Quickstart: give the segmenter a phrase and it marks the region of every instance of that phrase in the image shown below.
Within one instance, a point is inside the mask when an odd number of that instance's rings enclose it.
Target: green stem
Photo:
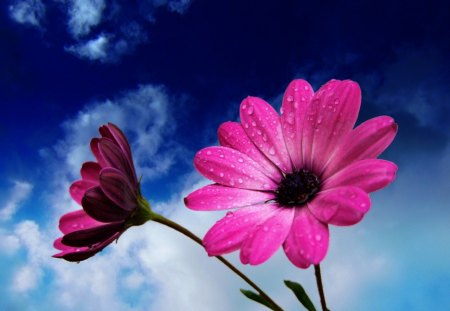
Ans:
[[[231,263],[221,256],[214,256],[231,270],[240,277],[248,284],[258,292],[262,298],[263,298],[272,305],[274,311],[283,311],[283,309],[278,305],[260,288],[244,274],[231,264]],[[153,212],[152,215],[151,220],[160,223],[173,229],[183,234],[191,239],[203,247],[203,244],[201,239],[185,228],[178,224],[160,215]]]
[[[315,275],[318,289],[319,293],[322,310],[323,311],[328,311],[326,304],[325,296],[324,293],[322,280],[321,275],[320,265],[318,264],[319,265],[314,265]]]

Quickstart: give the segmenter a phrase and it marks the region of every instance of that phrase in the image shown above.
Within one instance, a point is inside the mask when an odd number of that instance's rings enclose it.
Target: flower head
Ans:
[[[209,230],[203,240],[205,248],[210,256],[220,255],[240,249],[241,263],[257,265],[267,260],[282,246],[286,255],[293,264],[301,268],[320,263],[326,254],[329,242],[328,225],[348,226],[358,223],[369,209],[370,205],[369,193],[383,188],[394,180],[397,168],[395,164],[377,158],[392,141],[397,131],[397,126],[391,117],[381,116],[368,120],[353,129],[359,112],[362,93],[357,83],[348,80],[344,81],[332,80],[325,84],[315,94],[309,83],[303,80],[294,80],[289,85],[283,97],[281,116],[264,100],[254,97],[244,99],[240,107],[240,123],[226,122],[219,127],[218,133],[220,145],[203,149],[196,154],[194,161],[195,167],[201,174],[215,183],[194,191],[185,200],[186,206],[194,210],[231,210]]]
[[[136,177],[130,146],[126,138],[120,129],[112,123],[100,127],[101,138],[93,138],[90,145],[97,162],[85,162],[81,168],[81,179],[74,182],[70,187],[70,193],[72,197],[83,209],[67,213],[60,218],[59,227],[64,236],[54,241],[54,247],[62,251],[53,257],[61,258],[71,261],[81,261],[93,256],[119,237],[128,227],[142,224],[148,220],[149,206],[140,193],[139,183]]]

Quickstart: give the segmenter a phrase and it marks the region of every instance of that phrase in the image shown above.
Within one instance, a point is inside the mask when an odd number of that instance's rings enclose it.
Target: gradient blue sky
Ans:
[[[67,187],[77,178],[81,163],[92,158],[87,144],[102,123],[111,121],[122,127],[130,139],[138,168],[143,177],[143,191],[155,209],[202,236],[221,214],[191,212],[183,206],[182,197],[207,182],[193,169],[192,160],[196,150],[217,143],[216,130],[223,121],[237,120],[240,101],[248,95],[263,97],[278,109],[285,88],[293,78],[306,78],[316,89],[332,78],[356,80],[362,88],[363,100],[359,122],[378,115],[392,115],[400,127],[393,145],[381,156],[399,165],[397,180],[386,189],[372,195],[372,209],[361,223],[354,227],[332,228],[330,251],[322,264],[325,289],[331,310],[443,310],[450,310],[450,6],[447,1],[274,1],[142,0],[138,1],[70,0],[6,0],[0,6],[0,172],[0,310],[26,310],[194,310],[198,311],[261,310],[259,306],[243,298],[237,289],[248,287],[191,242],[156,223],[129,230],[119,241],[100,255],[78,265],[51,258],[53,240],[58,236],[57,223],[60,215],[78,207],[68,197]],[[283,286],[283,278],[301,282],[317,303],[313,271],[296,269],[280,251],[265,264],[257,267],[241,266],[236,253],[227,256],[253,278],[288,310],[299,310],[295,299]]]

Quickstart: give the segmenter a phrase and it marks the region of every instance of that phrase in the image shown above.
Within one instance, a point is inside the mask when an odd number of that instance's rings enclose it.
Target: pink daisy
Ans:
[[[393,140],[397,131],[397,126],[391,117],[381,116],[368,120],[353,129],[360,109],[361,93],[358,83],[348,80],[344,81],[330,80],[315,93],[309,83],[303,80],[294,80],[289,85],[283,97],[281,116],[264,100],[254,97],[244,99],[240,107],[240,122],[225,122],[218,128],[220,146],[207,147],[197,153],[194,160],[195,167],[204,176],[214,182],[190,194],[185,200],[186,206],[194,210],[206,211],[219,210],[231,210],[208,231],[203,240],[205,248],[210,256],[221,255],[240,249],[241,263],[256,265],[265,262],[282,246],[289,260],[298,267],[303,268],[320,263],[326,255],[329,243],[329,225],[346,226],[358,223],[368,211],[370,207],[369,193],[383,188],[394,180],[397,168],[394,163],[377,158]]]
[[[141,224],[148,220],[145,216],[146,208],[143,204],[143,200],[140,194],[139,183],[136,177],[130,146],[125,136],[115,124],[110,123],[99,128],[102,138],[93,138],[91,142],[91,148],[97,162],[87,162],[82,165],[81,172],[81,179],[73,183],[70,188],[70,193],[72,197],[78,204],[82,205],[83,209],[67,213],[60,218],[59,227],[64,236],[54,241],[54,247],[62,252],[53,256],[71,261],[81,261],[93,256],[119,237],[128,227]]]

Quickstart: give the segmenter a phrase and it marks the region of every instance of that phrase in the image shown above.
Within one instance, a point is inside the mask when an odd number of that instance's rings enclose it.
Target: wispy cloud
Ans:
[[[68,12],[69,19],[68,22],[68,28],[70,32],[75,38],[89,34],[91,31],[91,29],[100,23],[102,19],[102,14],[105,8],[105,4],[104,0],[70,0]]]
[[[0,221],[5,221],[11,219],[17,211],[22,203],[29,197],[33,188],[33,185],[27,182],[21,181],[14,181],[14,185],[10,191],[9,196],[4,204],[0,210]]]
[[[9,11],[11,19],[12,19],[18,23],[23,24],[30,25],[39,28],[44,17],[45,13],[45,7],[41,0],[18,0],[9,6]]]
[[[191,4],[191,0],[158,0],[140,1],[131,5],[126,1],[117,1],[109,2],[102,0],[68,0],[59,5],[45,4],[40,0],[18,0],[9,7],[11,19],[21,24],[27,24],[39,28],[44,20],[46,10],[59,8],[67,18],[65,27],[70,38],[69,43],[64,46],[65,50],[78,58],[105,63],[118,62],[121,57],[134,51],[137,46],[148,41],[147,27],[152,23],[156,23],[155,11],[162,8],[178,14],[184,14]],[[61,2],[61,0],[54,0],[54,2]],[[48,27],[54,27],[50,23]]]
[[[106,35],[102,34],[96,38],[88,40],[85,42],[70,46],[65,49],[81,58],[86,58],[90,60],[100,60],[107,59],[108,55],[109,43],[109,39]]]

